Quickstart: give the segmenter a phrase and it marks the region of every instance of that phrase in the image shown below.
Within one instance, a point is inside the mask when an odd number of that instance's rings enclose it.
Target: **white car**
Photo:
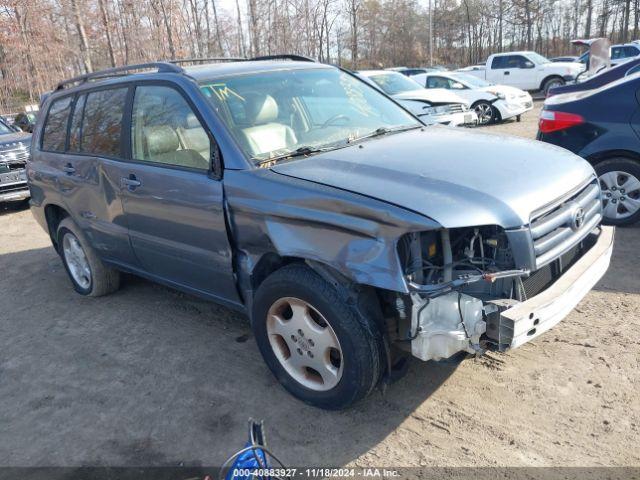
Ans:
[[[576,78],[585,68],[583,64],[572,62],[552,62],[543,56],[531,51],[499,53],[489,56],[484,68],[468,70],[468,73],[477,77],[496,84],[508,85],[525,90],[532,91],[542,90],[546,94],[550,89],[564,84],[568,82],[573,82]]]
[[[434,89],[428,90],[422,87],[411,78],[394,71],[378,70],[358,71],[359,76],[392,97],[415,115],[427,123],[436,123],[454,126],[473,125],[477,124],[477,116],[465,99],[446,89]]]
[[[469,103],[478,116],[478,124],[484,125],[514,117],[518,117],[533,108],[533,101],[531,95],[527,92],[514,87],[503,85],[496,85],[464,72],[435,72],[416,75],[411,78],[422,86],[428,89],[445,89],[452,90]]]

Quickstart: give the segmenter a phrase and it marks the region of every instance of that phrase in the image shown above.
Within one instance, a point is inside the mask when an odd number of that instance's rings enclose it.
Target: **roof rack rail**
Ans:
[[[168,63],[175,64],[189,63],[222,62],[228,62],[245,61],[248,59],[245,57],[212,57],[208,58],[187,58],[183,59],[169,60]]]
[[[156,69],[160,73],[184,73],[183,69],[177,65],[166,62],[153,62],[149,63],[137,64],[111,68],[74,77],[70,79],[59,82],[55,90],[63,90],[67,86],[76,83],[84,83],[93,80],[118,76],[122,75],[134,70]]]
[[[315,63],[318,62],[314,59],[306,56],[294,54],[277,54],[275,55],[271,55],[259,56],[251,58],[248,60],[256,61],[279,60],[291,60],[296,61],[311,62]]]

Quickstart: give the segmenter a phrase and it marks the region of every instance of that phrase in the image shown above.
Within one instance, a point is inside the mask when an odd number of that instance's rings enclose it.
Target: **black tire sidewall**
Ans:
[[[292,280],[297,272],[300,281],[300,271],[295,272],[296,268],[286,267],[263,282],[256,295],[253,309],[252,322],[255,338],[266,364],[286,390],[296,397],[309,404],[326,409],[341,409],[347,407],[370,391],[373,382],[377,383],[379,372],[379,365],[374,357],[379,357],[375,336],[359,321],[356,307],[338,300],[335,290],[328,295],[322,295],[333,287],[308,268],[303,277],[312,280],[307,282]],[[275,355],[269,341],[266,326],[267,312],[273,303],[283,297],[293,297],[308,302],[322,314],[333,329],[338,339],[342,352],[343,371],[341,379],[333,389],[326,391],[317,391],[306,388],[289,375]],[[317,288],[321,282],[325,284],[323,288]],[[296,267],[299,270],[306,267]]]
[[[87,256],[86,247],[82,239],[77,236],[74,232],[65,226],[61,226],[58,231],[58,237],[59,253],[63,261],[62,262],[69,277],[76,292],[86,296],[91,294],[94,284],[94,270],[88,259],[91,275],[91,280],[88,288],[84,288],[77,283],[70,271],[63,247],[63,242],[65,235],[72,235],[78,242],[81,246],[86,256]]]
[[[634,176],[640,180],[640,162],[636,160],[624,157],[616,157],[597,163],[594,168],[598,177],[606,173],[613,171],[619,171],[627,173]],[[640,210],[628,218],[617,220],[604,218],[603,223],[615,226],[624,226],[633,224],[640,221]]]

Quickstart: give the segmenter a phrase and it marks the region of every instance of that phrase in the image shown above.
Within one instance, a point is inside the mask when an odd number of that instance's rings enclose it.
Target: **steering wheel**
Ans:
[[[344,120],[349,121],[350,119],[349,117],[343,114],[336,114],[328,119],[322,124],[321,128],[325,128],[331,125],[335,122],[340,120]]]

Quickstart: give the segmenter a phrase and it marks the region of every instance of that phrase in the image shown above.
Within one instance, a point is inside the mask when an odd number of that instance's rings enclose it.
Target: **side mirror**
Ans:
[[[466,88],[465,87],[463,84],[462,84],[458,82],[452,82],[451,87],[453,89],[461,90]]]
[[[525,61],[523,68],[528,69],[532,69],[536,66],[535,65],[533,62],[526,60],[528,61]]]

